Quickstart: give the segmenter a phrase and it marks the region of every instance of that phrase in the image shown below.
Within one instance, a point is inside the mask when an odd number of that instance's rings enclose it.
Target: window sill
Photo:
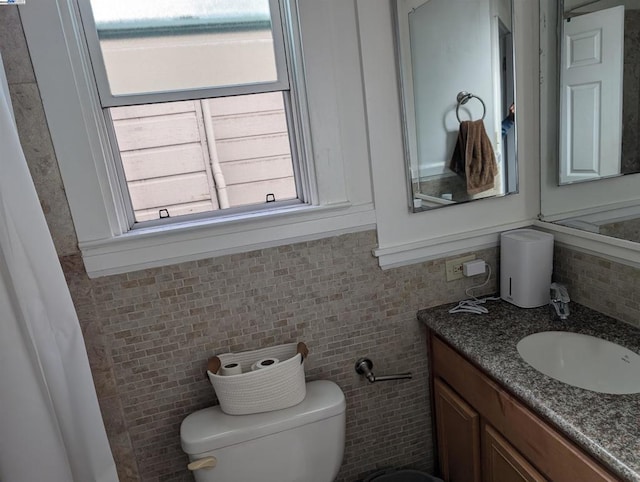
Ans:
[[[246,216],[237,216],[233,219],[215,219],[194,223],[136,229],[112,238],[79,243],[88,277],[93,278],[151,268],[248,251],[371,229],[375,229],[375,212],[372,204],[353,205],[346,202],[321,206],[297,206],[284,208],[276,212],[255,213],[249,220]]]

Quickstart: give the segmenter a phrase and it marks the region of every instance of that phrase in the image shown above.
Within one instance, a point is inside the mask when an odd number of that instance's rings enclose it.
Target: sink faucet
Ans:
[[[569,307],[570,298],[566,286],[562,284],[553,282],[550,286],[550,305],[554,307],[555,313],[560,320],[566,320],[570,314]]]

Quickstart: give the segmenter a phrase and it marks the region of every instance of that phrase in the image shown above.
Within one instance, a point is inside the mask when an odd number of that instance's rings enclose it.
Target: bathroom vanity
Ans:
[[[637,353],[640,349],[640,330],[573,303],[570,319],[562,322],[554,320],[548,308],[522,309],[504,302],[492,302],[485,305],[490,311],[488,315],[448,314],[449,305],[418,312],[418,319],[427,326],[432,399],[437,450],[441,475],[448,481],[535,481],[550,480],[585,481],[640,480],[640,394],[622,395],[603,394],[571,386],[543,375],[525,362],[517,352],[516,345],[524,336],[544,331],[571,331],[599,337],[626,347]]]

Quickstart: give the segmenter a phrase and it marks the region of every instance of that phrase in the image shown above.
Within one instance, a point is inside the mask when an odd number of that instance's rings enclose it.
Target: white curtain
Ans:
[[[2,60],[0,56],[0,470],[0,480],[4,482],[86,482],[99,481],[110,482],[118,480],[100,412],[78,319],[22,152],[14,120]]]

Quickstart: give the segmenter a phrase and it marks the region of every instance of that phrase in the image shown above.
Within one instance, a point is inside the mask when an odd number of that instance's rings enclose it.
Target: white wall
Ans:
[[[381,266],[392,266],[496,244],[499,231],[531,224],[539,212],[538,65],[538,1],[515,0],[515,22],[517,61],[519,162],[519,195],[488,199],[418,214],[409,214],[403,150],[391,4],[388,0],[300,1],[300,19],[305,42],[305,66],[316,175],[322,211],[305,217],[298,215],[267,222],[261,218],[253,222],[206,227],[207,235],[187,231],[171,235],[171,244],[155,232],[135,236],[113,234],[114,220],[104,220],[112,213],[104,207],[105,192],[92,206],[82,202],[86,194],[101,193],[100,178],[86,172],[87,165],[93,169],[93,134],[87,132],[88,112],[78,111],[77,103],[63,102],[61,92],[74,84],[71,68],[56,60],[51,51],[68,46],[60,31],[52,31],[57,12],[48,13],[50,1],[32,0],[21,12],[46,111],[68,112],[66,121],[56,128],[50,123],[58,158],[69,157],[73,162],[61,168],[64,176],[78,181],[81,196],[66,187],[75,220],[80,217],[85,224],[76,223],[85,261],[92,274],[99,275],[211,256],[367,228],[376,217],[379,248],[374,253],[381,258]],[[56,142],[57,134],[74,134],[69,142]],[[48,68],[56,72],[45,83],[43,70]],[[84,154],[72,151],[81,142]],[[372,183],[375,214],[370,206]],[[348,207],[336,201],[347,198]],[[72,23],[64,14],[61,23]],[[60,57],[68,62],[69,53]]]

